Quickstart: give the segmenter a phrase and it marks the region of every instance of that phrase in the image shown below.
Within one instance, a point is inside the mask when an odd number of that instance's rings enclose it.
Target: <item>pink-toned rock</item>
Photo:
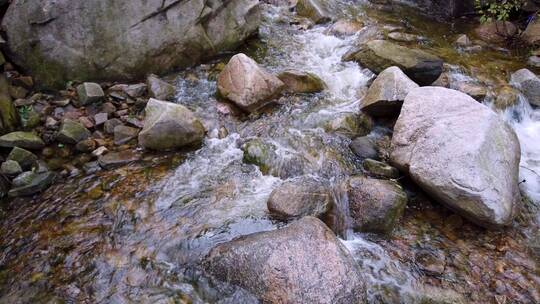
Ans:
[[[240,53],[232,57],[229,62],[220,74],[218,78],[218,89],[221,95],[230,100],[245,111],[252,112],[268,104],[281,93],[284,87],[283,82],[258,65],[255,61],[244,54]]]

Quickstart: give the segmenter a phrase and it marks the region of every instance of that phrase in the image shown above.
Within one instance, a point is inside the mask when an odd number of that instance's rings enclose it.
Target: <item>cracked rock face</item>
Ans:
[[[395,126],[392,142],[391,162],[402,170],[409,173],[413,180],[425,191],[438,201],[480,225],[488,227],[507,225],[511,223],[519,208],[520,199],[518,173],[520,157],[520,147],[516,134],[502,119],[491,110],[467,95],[458,91],[437,87],[421,87],[411,91],[405,99],[400,116]]]
[[[147,73],[163,73],[170,70],[195,64],[222,51],[234,49],[258,28],[259,20],[259,0],[206,1],[202,0],[95,0],[81,1],[59,0],[28,0],[12,2],[4,18],[2,26],[6,30],[10,57],[14,62],[32,74],[40,85],[46,87],[56,87],[64,85],[67,80],[125,80],[144,77]]]

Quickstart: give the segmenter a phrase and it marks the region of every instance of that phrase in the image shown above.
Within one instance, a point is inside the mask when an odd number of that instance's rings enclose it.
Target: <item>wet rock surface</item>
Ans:
[[[442,67],[443,61],[439,58],[433,55],[418,49],[411,49],[383,40],[371,40],[359,50],[351,55],[348,59],[356,61],[376,73],[380,73],[384,70],[392,66],[397,66],[411,79],[421,85],[428,85],[434,82],[442,72]]]
[[[340,243],[331,230],[319,220],[311,217],[306,217],[279,230],[251,235],[220,245],[213,249],[205,259],[204,266],[208,272],[217,278],[245,288],[266,303],[364,303],[365,299],[363,283],[353,260],[345,247]]]
[[[221,95],[230,100],[245,111],[250,112],[257,110],[270,102],[279,95],[284,88],[283,82],[278,78],[259,66],[254,60],[243,54],[238,54],[233,56],[218,78],[218,88]]]
[[[173,68],[190,66],[218,53],[234,48],[257,29],[259,22],[258,1],[241,0],[231,2],[221,1],[201,12],[205,5],[196,1],[172,1],[166,4],[161,1],[120,1],[104,4],[99,1],[85,2],[60,1],[20,2],[10,6],[3,20],[3,27],[7,29],[8,45],[10,49],[16,56],[12,57],[16,63],[28,70],[32,71],[38,82],[50,86],[58,86],[72,79],[84,80],[93,79],[132,79],[144,76],[148,73],[161,73],[169,71]],[[179,28],[185,35],[174,34]],[[42,6],[50,9],[41,10]],[[38,47],[33,46],[37,41]]]
[[[348,180],[347,184],[350,213],[354,229],[359,231],[368,232],[376,232],[386,234],[391,233],[398,223],[404,211],[407,201],[407,196],[399,184],[395,182],[387,180],[381,180],[363,177],[353,177]]]

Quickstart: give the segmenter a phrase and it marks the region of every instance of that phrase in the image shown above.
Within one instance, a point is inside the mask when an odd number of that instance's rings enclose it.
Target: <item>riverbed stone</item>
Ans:
[[[363,162],[363,167],[369,174],[373,176],[385,178],[395,179],[399,177],[399,170],[385,163],[381,162],[371,159],[365,159]]]
[[[495,21],[482,24],[475,29],[475,34],[482,40],[489,43],[503,43],[508,39],[514,36],[518,33],[518,29],[512,22],[506,21]]]
[[[140,84],[135,84],[126,86],[123,90],[129,97],[134,98],[138,98],[143,96],[147,93],[147,89],[148,85],[144,83],[138,83]]]
[[[24,179],[20,178],[19,182],[13,182],[14,187],[7,193],[11,197],[29,196],[45,190],[53,183],[56,176],[57,175],[53,172],[36,173],[32,172],[25,172]]]
[[[316,0],[298,0],[296,7],[297,15],[311,19],[314,23],[322,23],[329,22],[332,18],[328,10],[326,1]]]
[[[326,132],[337,133],[350,138],[354,138],[360,136],[364,136],[370,133],[373,127],[374,123],[372,118],[362,113],[359,114],[354,112],[341,112],[334,115],[327,120],[322,122],[322,126]]]
[[[361,176],[353,176],[347,182],[347,189],[350,212],[353,228],[358,231],[367,232],[373,232],[387,234],[392,232],[402,215],[407,203],[407,196],[399,184],[393,181],[368,178]]]
[[[292,154],[285,157],[277,153],[278,147],[269,141],[257,138],[249,141],[242,145],[242,149],[244,153],[243,160],[246,163],[258,166],[260,170],[263,174],[268,174],[282,178],[289,178],[304,175],[309,167],[309,161],[304,157],[298,154]]]
[[[118,0],[105,3],[101,0],[71,1],[42,0],[38,2],[32,1],[18,1],[9,7],[3,19],[2,28],[6,30],[10,59],[34,76],[37,83],[43,86],[63,87],[69,80],[88,81],[94,80],[111,81],[143,78],[149,73],[161,74],[193,65],[227,51],[233,50],[256,31],[261,20],[259,0],[218,0],[210,4],[197,0],[174,1],[148,0]]]
[[[42,149],[45,145],[44,141],[39,136],[32,132],[15,131],[17,132],[12,132],[7,134],[0,137],[0,147],[7,147],[9,148],[18,147],[32,150],[37,149]]]
[[[57,141],[67,144],[75,144],[90,137],[91,135],[90,131],[83,126],[79,123],[73,120],[69,119],[64,119],[61,124],[60,128],[56,137]]]
[[[539,45],[540,43],[540,18],[537,14],[532,21],[528,24],[525,30],[522,34],[522,38],[528,43],[531,45]]]
[[[114,141],[115,145],[121,145],[127,143],[131,140],[137,137],[139,132],[139,129],[131,127],[121,125],[114,128]]]
[[[425,87],[412,90],[405,99],[400,116],[395,125],[390,158],[393,164],[411,177],[420,187],[435,199],[476,223],[486,227],[509,225],[518,212],[521,200],[518,185],[518,176],[520,156],[520,148],[518,139],[513,129],[496,114],[487,107],[479,103],[467,95],[457,91],[438,87]]]
[[[288,70],[279,74],[278,77],[286,86],[286,91],[297,93],[313,93],[320,92],[324,90],[326,86],[323,80],[316,75],[312,73],[295,70]]]
[[[479,83],[471,81],[461,81],[453,85],[454,89],[464,93],[472,97],[476,100],[480,102],[484,100],[487,95],[487,88],[483,85]]]
[[[164,81],[155,75],[152,74],[147,77],[147,85],[150,97],[160,100],[171,100],[175,97],[176,93],[176,88],[172,85]]]
[[[14,147],[9,154],[7,158],[7,160],[9,160],[16,161],[20,166],[23,170],[27,170],[31,169],[38,159],[36,155],[29,151],[22,148],[16,147]]]
[[[7,176],[15,176],[23,172],[21,167],[17,161],[11,160],[6,160],[6,161],[2,163],[0,169],[0,173]]]
[[[326,186],[324,182],[309,176],[303,176],[285,182],[276,188],[271,194],[268,200],[267,205],[270,215],[274,218],[282,220],[288,220],[308,216],[312,216],[322,218],[332,208],[333,198],[330,188]]]
[[[359,157],[363,159],[367,158],[376,159],[378,155],[375,142],[370,138],[366,136],[358,137],[353,140],[349,146],[353,153]]]
[[[14,105],[11,97],[9,93],[9,85],[7,80],[3,74],[0,77],[0,135],[2,135],[14,131],[19,124],[19,117]]]
[[[143,147],[154,150],[165,150],[174,149],[186,146],[199,144],[203,140],[205,133],[205,129],[202,123],[194,114],[194,113],[182,105],[154,99],[150,99],[145,110],[146,115],[143,130],[138,134],[139,144]]]
[[[100,85],[96,83],[86,82],[77,86],[77,92],[79,97],[78,104],[80,106],[84,106],[98,102],[102,100],[105,96],[104,92]]]
[[[252,234],[219,245],[212,249],[203,262],[203,267],[207,273],[219,280],[242,287],[254,295],[263,303],[279,303],[302,304],[306,303],[321,304],[327,304],[366,303],[366,297],[364,284],[359,274],[354,260],[349,252],[329,228],[324,225],[320,220],[313,217],[305,217],[284,228],[272,231]]]
[[[519,90],[520,90],[527,99],[529,103],[533,105],[540,106],[540,78],[528,69],[521,69],[511,74],[511,84],[515,86]]]
[[[278,97],[285,87],[284,83],[278,78],[259,66],[255,61],[244,54],[240,53],[233,56],[218,77],[218,89],[220,94],[225,98],[233,102],[244,111],[251,112],[255,111],[271,102],[274,98]]]
[[[116,167],[122,166],[139,160],[140,156],[134,152],[130,150],[123,150],[125,151],[114,152],[110,152],[104,155],[99,156],[98,162],[101,167],[105,169],[112,169]]]
[[[514,88],[508,85],[506,85],[501,87],[497,93],[497,96],[494,102],[494,107],[499,110],[505,110],[518,104],[519,102],[519,91],[518,91]]]
[[[103,126],[103,130],[108,134],[113,134],[116,127],[119,126],[123,125],[123,123],[120,119],[114,118],[104,122]]]
[[[329,28],[329,32],[335,35],[340,36],[348,36],[353,35],[360,31],[365,26],[360,22],[355,20],[341,19],[337,21]]]
[[[350,53],[343,59],[356,61],[365,67],[378,74],[390,67],[395,66],[399,67],[409,78],[420,85],[428,85],[434,82],[439,77],[443,70],[443,61],[439,57],[418,49],[414,49],[398,45],[385,40],[372,40],[363,45],[357,50]]]
[[[77,143],[76,146],[76,150],[80,152],[87,153],[91,152],[95,150],[97,145],[96,141],[94,139],[88,138]]]
[[[361,110],[366,113],[374,117],[396,116],[399,115],[403,101],[408,93],[413,89],[420,87],[399,69],[400,68],[394,66],[386,69],[379,74],[368,90],[366,95],[361,102]]]

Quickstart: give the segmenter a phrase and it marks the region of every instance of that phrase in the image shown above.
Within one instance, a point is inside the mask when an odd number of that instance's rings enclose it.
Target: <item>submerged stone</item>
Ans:
[[[296,7],[297,13],[299,15],[310,19],[316,23],[322,23],[329,22],[332,18],[326,7],[327,3],[326,1],[316,0],[298,0]]]
[[[128,150],[117,152],[110,152],[104,155],[99,156],[98,162],[101,167],[105,169],[112,169],[116,167],[122,166],[139,160],[140,156],[132,151]]]
[[[333,197],[330,188],[325,185],[322,181],[309,177],[301,177],[290,181],[286,181],[272,192],[268,200],[267,205],[270,215],[275,218],[283,220],[288,220],[305,216],[323,217],[331,209],[333,202]]]

